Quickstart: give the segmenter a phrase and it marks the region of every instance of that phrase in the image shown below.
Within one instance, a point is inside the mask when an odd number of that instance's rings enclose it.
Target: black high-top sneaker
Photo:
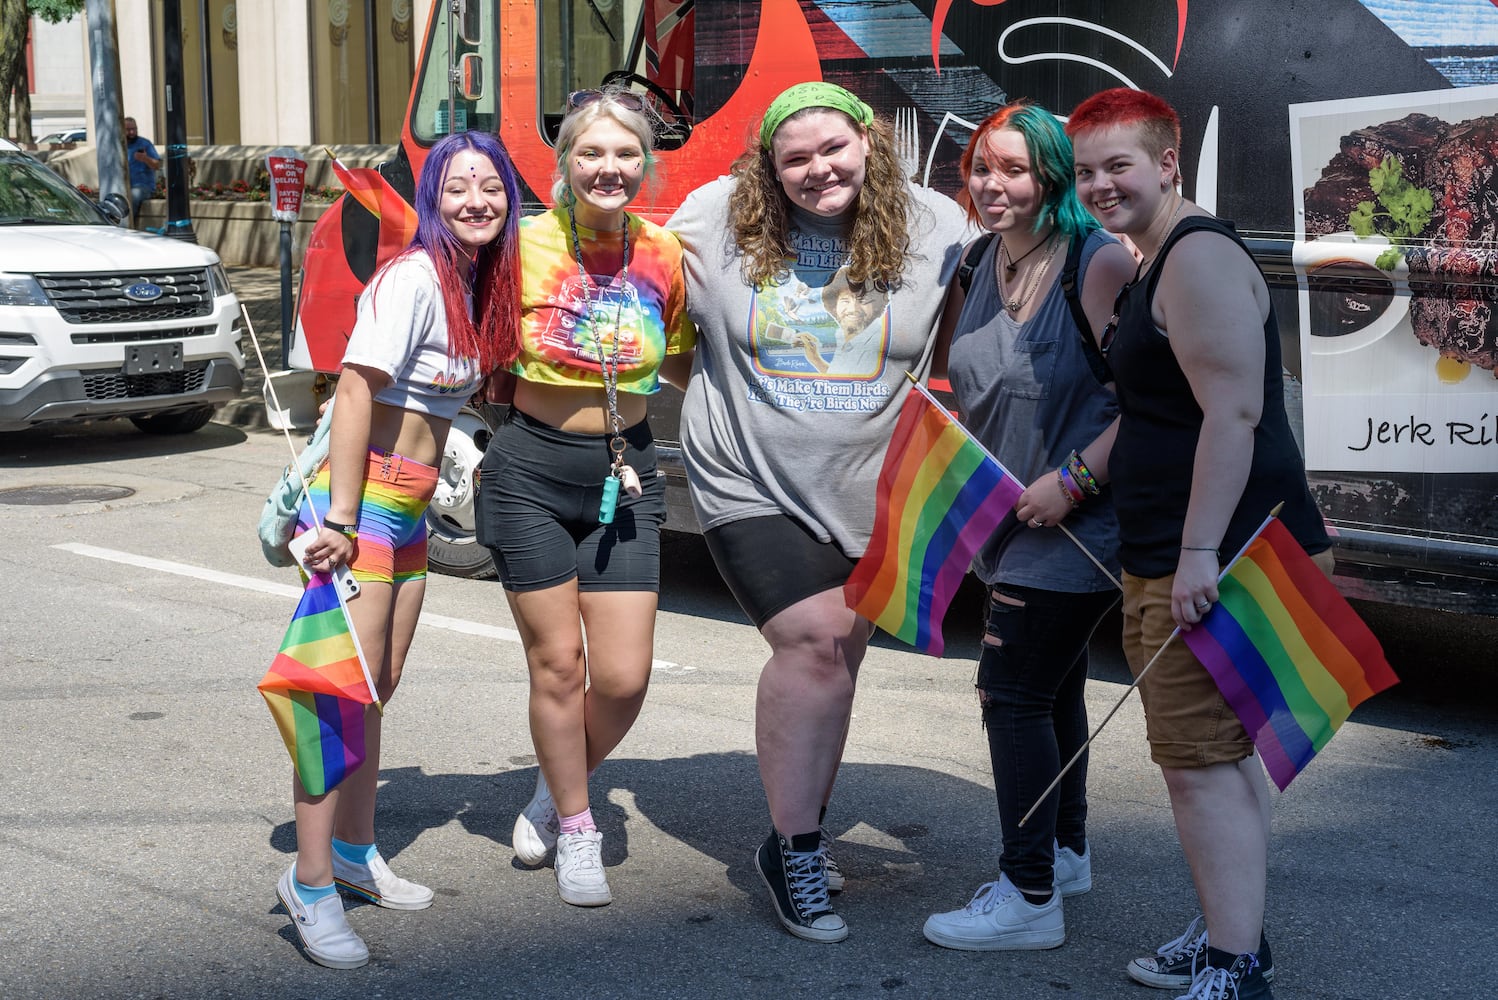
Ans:
[[[830,907],[826,869],[819,829],[794,836],[788,841],[774,829],[756,853],[755,864],[771,894],[778,919],[791,934],[805,940],[830,943],[844,940],[848,934],[845,922]]]
[[[1209,945],[1203,958],[1205,965],[1198,969],[1189,992],[1178,1000],[1273,1000],[1273,993],[1265,980],[1257,954],[1247,953],[1235,956]]]
[[[1198,914],[1182,935],[1158,948],[1155,955],[1136,958],[1130,961],[1126,971],[1131,978],[1145,985],[1157,988],[1183,990],[1190,987],[1197,972],[1205,961],[1203,954],[1207,940],[1204,918]],[[1257,954],[1261,975],[1266,982],[1273,981],[1274,967],[1267,937],[1261,932],[1261,943]]]
[[[834,838],[830,835],[824,824],[827,807],[823,806],[819,814],[819,829],[824,863],[827,873],[829,893],[834,894],[840,893],[845,889],[846,879],[833,855],[831,846]]]

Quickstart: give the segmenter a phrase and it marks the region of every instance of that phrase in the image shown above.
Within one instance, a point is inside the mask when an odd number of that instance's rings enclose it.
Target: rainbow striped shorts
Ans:
[[[368,455],[351,570],[358,581],[373,583],[398,583],[425,578],[428,572],[426,510],[435,492],[438,469],[398,455],[371,448]],[[311,484],[310,498],[320,517],[329,509],[329,467],[324,461]],[[298,533],[311,527],[313,519],[304,500],[298,523]]]

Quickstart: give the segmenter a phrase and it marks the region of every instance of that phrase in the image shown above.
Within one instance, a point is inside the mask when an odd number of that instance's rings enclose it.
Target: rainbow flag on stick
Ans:
[[[328,149],[334,174],[350,195],[375,217],[379,224],[376,265],[381,265],[409,246],[417,231],[417,215],[415,210],[375,168],[348,168]]]
[[[1272,515],[1219,579],[1219,601],[1196,627],[1180,635],[1207,669],[1254,742],[1273,781],[1282,791],[1324,746],[1357,704],[1398,682],[1376,638],[1279,520]]]
[[[258,687],[266,701],[305,790],[314,797],[329,791],[363,763],[365,756],[365,708],[377,702],[376,692],[356,636],[351,628],[344,599],[329,574],[319,573],[311,575],[280,649]]]
[[[918,384],[905,400],[879,476],[875,525],[869,546],[843,588],[847,606],[898,638],[928,653],[939,656],[945,647],[939,626],[975,553],[1013,508],[1024,487]]]

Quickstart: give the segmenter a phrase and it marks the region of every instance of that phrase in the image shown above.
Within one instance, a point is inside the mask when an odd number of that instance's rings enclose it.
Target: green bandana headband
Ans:
[[[760,131],[760,140],[763,148],[769,151],[773,134],[787,118],[799,111],[810,108],[828,108],[842,112],[865,128],[873,122],[873,110],[854,94],[839,85],[819,81],[797,84],[782,92],[771,104],[764,116]]]

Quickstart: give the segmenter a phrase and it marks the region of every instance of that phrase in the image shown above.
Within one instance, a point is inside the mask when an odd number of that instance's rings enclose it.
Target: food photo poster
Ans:
[[[1307,467],[1313,470],[1452,473],[1493,471],[1498,465],[1498,136],[1498,84],[1294,105],[1289,108],[1292,169],[1297,192],[1295,263],[1300,276],[1299,305]]]

